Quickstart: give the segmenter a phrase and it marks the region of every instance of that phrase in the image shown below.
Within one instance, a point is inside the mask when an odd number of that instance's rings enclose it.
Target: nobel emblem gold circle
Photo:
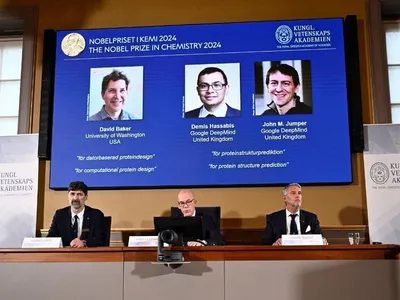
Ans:
[[[65,55],[73,57],[79,55],[85,48],[86,43],[84,37],[78,33],[70,33],[64,37],[61,43],[61,48]]]

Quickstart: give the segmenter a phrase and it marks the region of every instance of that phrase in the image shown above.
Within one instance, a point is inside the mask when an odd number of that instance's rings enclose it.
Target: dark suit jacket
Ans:
[[[198,216],[202,217],[203,225],[203,229],[204,239],[207,243],[207,245],[225,245],[225,242],[224,242],[220,232],[212,217],[208,215],[201,213],[196,210],[196,216]],[[180,217],[183,217],[183,214],[181,212],[176,216]]]
[[[281,234],[287,234],[287,230],[286,209],[279,211],[266,215],[266,227],[265,229],[262,243],[266,245],[271,245],[283,235]],[[304,210],[300,210],[300,220],[301,234],[306,234],[307,227],[310,226],[310,230],[307,234],[322,234],[322,232],[317,215],[313,213]]]
[[[241,115],[241,114],[240,110],[238,110],[229,106],[227,103],[227,111],[225,117],[240,117]],[[185,118],[198,118],[201,110],[202,106],[201,107],[185,113]]]
[[[85,206],[84,217],[83,215],[82,233],[80,239],[85,240],[88,247],[104,246],[105,242],[105,235],[104,214],[100,210]],[[71,211],[71,207],[70,206],[60,209],[55,212],[47,237],[62,237],[63,246],[70,246],[70,242],[72,241],[71,218],[72,220]]]

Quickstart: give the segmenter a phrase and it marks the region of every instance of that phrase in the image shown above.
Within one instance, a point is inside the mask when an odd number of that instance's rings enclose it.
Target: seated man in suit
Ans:
[[[224,71],[219,68],[213,67],[207,67],[198,74],[197,85],[197,92],[203,105],[200,107],[185,113],[185,118],[204,118],[227,117],[240,117],[241,112],[225,103],[225,96],[228,95],[229,87],[227,76]]]
[[[266,227],[263,239],[263,244],[268,245],[281,245],[281,236],[284,234],[322,234],[322,232],[317,215],[313,213],[300,209],[302,202],[302,189],[300,185],[296,183],[292,183],[283,188],[283,200],[285,204],[285,209],[273,213],[266,216]],[[325,238],[323,238],[324,244],[328,244]]]
[[[54,215],[47,237],[62,237],[63,246],[69,246],[74,248],[103,246],[105,241],[104,222],[104,215],[100,210],[84,205],[88,197],[88,188],[84,182],[78,181],[69,183],[68,192],[68,199],[70,206],[57,210]]]
[[[193,194],[190,190],[181,190],[178,195],[178,206],[181,212],[179,216],[188,217],[197,216],[201,216],[203,220],[203,229],[205,241],[190,241],[186,244],[189,246],[219,245],[223,245],[224,243],[220,232],[212,217],[197,211],[195,206],[197,202]]]

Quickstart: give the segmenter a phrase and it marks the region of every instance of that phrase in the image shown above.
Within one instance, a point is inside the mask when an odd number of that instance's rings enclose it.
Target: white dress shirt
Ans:
[[[291,212],[286,209],[286,214],[287,230],[287,234],[290,234],[290,226],[292,218],[290,215],[292,214]],[[299,234],[301,234],[300,221],[300,210],[299,210],[294,214],[298,214],[297,215],[295,219],[296,224],[297,228]]]
[[[218,106],[216,110],[213,112],[211,112],[207,111],[205,107],[203,105],[202,107],[199,114],[199,118],[203,118],[207,117],[207,115],[211,114],[215,116],[216,117],[225,117],[226,115],[227,109],[227,105],[224,103],[222,103],[222,104]]]
[[[77,214],[78,218],[78,232],[77,237],[80,238],[82,233],[83,218],[85,209],[85,207],[81,212]],[[72,211],[72,207],[71,209],[71,224],[74,225],[75,220],[75,216],[76,214]]]

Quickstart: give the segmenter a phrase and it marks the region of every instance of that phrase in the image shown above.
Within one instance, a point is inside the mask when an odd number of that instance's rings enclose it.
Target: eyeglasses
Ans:
[[[178,206],[181,207],[188,206],[196,199],[189,199],[191,200],[182,201],[178,201]]]
[[[198,87],[200,91],[205,91],[209,90],[210,86],[212,87],[214,91],[218,91],[224,89],[222,88],[226,86],[227,85],[220,82],[215,82],[211,84],[205,83],[203,82],[199,84]]]

